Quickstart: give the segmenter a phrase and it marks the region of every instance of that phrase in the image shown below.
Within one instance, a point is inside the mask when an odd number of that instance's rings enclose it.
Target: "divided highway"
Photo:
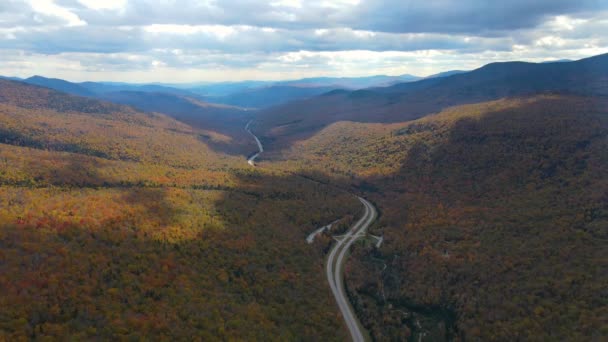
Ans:
[[[368,201],[363,198],[358,197],[364,206],[365,210],[363,215],[351,229],[343,236],[338,241],[334,246],[331,251],[328,258],[326,268],[327,277],[333,294],[345,321],[352,338],[356,342],[363,342],[365,339],[359,322],[351,307],[345,292],[343,280],[343,268],[346,255],[351,245],[358,239],[364,235],[369,226],[373,223],[377,216],[377,212],[374,206]]]
[[[374,206],[364,198],[357,196],[359,200],[364,206],[364,214],[350,229],[346,234],[336,239],[337,243],[334,245],[329,254],[326,266],[326,273],[330,287],[352,338],[356,342],[364,342],[365,338],[360,324],[349,302],[345,291],[343,279],[343,268],[347,254],[350,248],[355,241],[365,235],[367,230],[377,217],[377,212]],[[250,120],[244,128],[255,140],[258,146],[258,152],[249,157],[247,161],[249,165],[255,166],[255,160],[264,150],[260,141],[250,128],[251,121]]]

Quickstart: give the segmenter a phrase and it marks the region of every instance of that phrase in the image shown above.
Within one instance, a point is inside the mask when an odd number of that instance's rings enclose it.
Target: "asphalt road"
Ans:
[[[263,146],[258,138],[255,134],[253,134],[249,127],[252,121],[250,121],[246,124],[245,129],[255,140],[257,144],[258,148],[258,152],[249,157],[247,161],[249,165],[254,166],[255,166],[255,159],[263,152],[264,152]]]
[[[361,342],[365,341],[361,326],[349,302],[344,288],[343,277],[343,268],[346,255],[351,245],[358,239],[364,235],[369,226],[373,223],[377,216],[376,208],[368,201],[358,196],[365,209],[364,214],[351,228],[346,234],[341,237],[331,250],[327,261],[326,270],[328,280],[333,294],[345,321],[352,338],[356,342]]]

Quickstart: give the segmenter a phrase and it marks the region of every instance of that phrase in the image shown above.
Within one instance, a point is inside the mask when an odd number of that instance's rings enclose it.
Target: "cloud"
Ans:
[[[34,21],[41,23],[52,23],[56,20],[60,23],[64,23],[67,27],[76,26],[82,26],[87,25],[86,21],[82,20],[76,13],[64,7],[58,5],[52,0],[29,0],[27,1],[31,8]]]
[[[125,8],[128,0],[105,0],[101,1],[97,0],[78,0],[79,3],[85,6],[90,9],[99,11],[102,10],[121,10]]]
[[[366,0],[310,1],[291,0],[269,1],[235,0],[198,0],[164,1],[138,0],[124,1],[62,0],[65,7],[72,8],[84,20],[93,25],[150,25],[154,24],[207,25],[239,25],[293,29],[337,28],[341,27],[378,32],[407,33],[431,32],[436,33],[494,34],[508,30],[532,28],[540,24],[548,18],[560,15],[585,15],[600,10],[606,10],[608,0],[511,0],[507,2],[497,2],[482,0],[463,0],[456,2],[449,0],[420,1],[412,0],[386,0],[380,1]],[[120,9],[120,14],[106,15],[95,8],[93,4],[106,3],[108,8]],[[90,4],[83,8],[82,3]]]
[[[509,33],[507,31],[533,28],[541,24],[549,18],[560,15],[580,15],[585,16],[596,10],[605,10],[608,4],[606,0],[580,0],[576,1],[566,0],[513,0],[505,1],[461,0],[457,2],[446,0],[422,1],[400,0],[390,1],[371,1],[363,2],[356,8],[354,17],[359,23],[353,23],[354,27],[365,29],[388,32],[435,32],[484,35],[493,35]]]
[[[57,76],[70,75],[74,78],[114,79],[136,77],[140,79],[173,77],[176,81],[198,77],[242,78],[246,77],[285,78],[295,75],[312,76],[327,74],[355,75],[377,73],[407,73],[420,74],[475,67],[487,62],[514,59],[534,60],[582,57],[608,51],[608,0],[513,0],[506,2],[475,0],[447,1],[373,0],[274,0],[270,1],[242,0],[26,0],[5,0],[0,3],[0,60],[3,74],[26,76],[35,73]]]

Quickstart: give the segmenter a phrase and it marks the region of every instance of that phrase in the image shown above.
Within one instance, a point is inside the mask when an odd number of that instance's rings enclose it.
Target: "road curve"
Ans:
[[[342,276],[345,257],[352,244],[358,239],[363,236],[369,227],[375,220],[377,216],[377,212],[374,206],[364,198],[357,196],[359,200],[364,206],[364,214],[338,242],[334,246],[329,254],[326,267],[326,271],[329,284],[352,338],[356,342],[361,342],[365,341],[361,326],[350,304],[346,295]],[[260,141],[250,128],[251,120],[246,124],[245,129],[255,140],[258,146],[258,152],[249,157],[247,161],[249,165],[255,166],[255,160],[264,150]]]
[[[249,157],[247,161],[249,165],[254,166],[255,166],[255,159],[263,152],[264,152],[263,146],[258,138],[255,134],[253,134],[250,128],[250,124],[251,124],[253,120],[251,120],[246,124],[245,129],[255,140],[257,144],[258,148],[258,152]]]
[[[364,206],[364,214],[341,239],[339,239],[330,252],[327,262],[326,269],[327,277],[333,294],[345,321],[352,338],[356,342],[361,342],[365,341],[361,326],[356,317],[351,307],[345,292],[342,274],[345,257],[351,245],[359,238],[364,235],[369,226],[373,223],[377,216],[377,212],[374,206],[368,201],[363,198],[358,197]]]

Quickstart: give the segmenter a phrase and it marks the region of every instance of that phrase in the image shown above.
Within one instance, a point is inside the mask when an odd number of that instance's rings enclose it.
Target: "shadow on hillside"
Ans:
[[[261,122],[259,131],[260,137],[269,150],[279,151],[289,149],[297,140],[305,140],[315,135],[332,124],[341,121],[349,121],[361,123],[398,123],[413,120],[436,113],[453,106],[496,100],[504,97],[504,94],[489,94],[482,96],[460,95],[452,97],[438,96],[429,96],[424,93],[384,94],[363,90],[347,94],[329,95],[321,96],[308,101],[298,101],[289,105],[272,108],[258,114],[256,119]]]
[[[155,112],[162,113],[176,120],[184,123],[202,131],[198,138],[211,148],[218,152],[233,155],[243,155],[247,153],[250,148],[255,147],[250,140],[250,138],[244,130],[246,123],[251,120],[254,115],[253,111],[239,109],[228,107],[201,107],[186,100],[169,96],[169,100],[163,100],[162,95],[157,96],[154,100],[148,100],[149,94],[145,94],[147,101],[139,102],[135,99],[136,103],[128,103],[145,112]]]
[[[216,152],[232,155],[245,155],[256,148],[255,143],[245,129],[245,125],[250,121],[253,114],[248,113],[246,114],[234,114],[235,116],[227,118],[223,117],[218,119],[208,118],[200,118],[192,115],[186,116],[174,116],[175,119],[196,128],[203,130],[198,138]]]
[[[11,274],[10,278],[0,276],[3,290],[0,299],[4,304],[0,312],[7,320],[8,337],[28,336],[32,338],[67,335],[113,339],[117,337],[150,338],[164,335],[180,339],[195,335],[212,340],[216,338],[231,339],[264,340],[270,335],[288,339],[324,340],[328,337],[346,338],[324,279],[322,249],[306,244],[305,237],[311,230],[348,214],[360,204],[347,195],[335,194],[324,186],[295,176],[270,174],[253,168],[235,172],[236,185],[232,191],[214,191],[157,187],[148,187],[144,184],[117,184],[111,177],[101,173],[104,160],[79,159],[76,155],[70,160],[64,160],[43,178],[53,180],[54,188],[34,189],[34,197],[15,204],[29,207],[28,203],[49,203],[55,212],[45,209],[31,222],[0,222],[0,274]],[[67,215],[87,215],[84,204],[74,203],[70,196],[96,202],[96,212],[88,214],[100,218],[97,224],[88,219],[61,219]],[[114,203],[126,210],[118,217]],[[61,201],[74,210],[62,211]]]
[[[441,139],[417,142],[408,152],[397,174],[357,180],[353,188],[360,190],[369,183],[375,187],[364,195],[375,201],[383,211],[385,247],[371,253],[360,252],[356,268],[362,271],[347,278],[356,290],[360,314],[376,339],[387,339],[406,322],[411,331],[439,340],[459,337],[486,339],[497,331],[496,320],[504,326],[515,327],[529,316],[539,301],[552,310],[539,323],[547,331],[555,331],[564,325],[581,336],[592,336],[594,328],[582,328],[575,322],[559,321],[565,305],[580,304],[593,311],[600,295],[592,290],[607,278],[584,260],[600,260],[606,236],[606,220],[608,184],[603,176],[608,168],[608,112],[605,100],[578,98],[548,98],[511,109],[497,111],[456,121]],[[568,274],[580,281],[591,278],[583,291],[566,279]],[[526,339],[529,335],[522,330],[516,334],[501,335],[497,338]]]
[[[212,149],[214,151],[218,153],[222,153],[234,156],[246,156],[257,148],[255,141],[252,140],[250,135],[244,128],[247,121],[239,122],[229,128],[213,131],[209,133],[204,133],[199,134],[199,139]],[[218,133],[229,138],[228,140],[218,139],[213,136],[214,133]]]

